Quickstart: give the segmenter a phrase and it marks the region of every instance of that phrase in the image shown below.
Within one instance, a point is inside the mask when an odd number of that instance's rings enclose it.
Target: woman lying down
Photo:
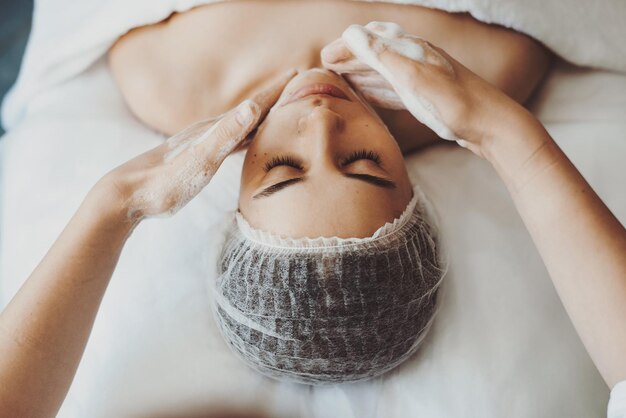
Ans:
[[[239,11],[250,22],[261,21],[258,26],[220,27],[220,8],[198,8],[157,25],[130,32],[111,50],[111,67],[131,108],[146,124],[170,134],[212,113],[223,115],[193,124],[159,146],[112,170],[93,187],[59,239],[0,316],[0,409],[10,416],[50,416],[59,409],[77,368],[101,300],[127,238],[144,218],[173,214],[201,192],[230,153],[246,147],[238,208],[224,243],[214,293],[215,314],[225,340],[248,365],[271,377],[311,384],[368,380],[393,368],[418,349],[436,313],[438,287],[446,270],[429,202],[416,184],[410,184],[402,154],[432,139],[453,141],[491,163],[508,189],[593,360],[610,386],[626,378],[626,243],[626,232],[534,117],[519,104],[529,96],[548,66],[548,53],[534,41],[501,28],[484,25],[469,18],[416,7],[342,4],[328,19],[329,34],[306,35],[285,24],[289,38],[267,26],[252,7]],[[208,28],[221,32],[221,43],[207,44],[196,36]],[[364,10],[403,24],[384,22],[349,25],[368,17]],[[280,22],[288,22],[292,6],[283,6]],[[301,42],[304,49],[288,49],[290,42]],[[232,101],[248,96],[230,111]]]

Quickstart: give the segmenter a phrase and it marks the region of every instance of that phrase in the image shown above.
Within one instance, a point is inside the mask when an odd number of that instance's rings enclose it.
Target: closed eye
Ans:
[[[266,163],[264,167],[265,172],[268,172],[274,168],[280,166],[288,166],[296,169],[301,171],[303,170],[303,166],[302,162],[298,159],[292,156],[286,155],[281,156],[276,156]]]
[[[381,159],[378,153],[368,150],[363,149],[359,150],[353,152],[346,157],[340,161],[340,166],[345,167],[357,161],[362,160],[369,160],[380,166],[381,164]]]

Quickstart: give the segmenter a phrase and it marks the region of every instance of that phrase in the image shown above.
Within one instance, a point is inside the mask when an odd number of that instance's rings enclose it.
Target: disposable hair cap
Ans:
[[[414,196],[400,217],[378,229],[372,236],[364,238],[321,237],[317,238],[287,238],[251,227],[241,214],[237,212],[228,231],[219,262],[220,273],[213,292],[214,315],[224,338],[235,353],[254,369],[273,378],[311,384],[349,382],[372,378],[397,366],[417,349],[431,325],[437,306],[437,290],[445,272],[435,226],[429,204],[419,189],[415,188]]]

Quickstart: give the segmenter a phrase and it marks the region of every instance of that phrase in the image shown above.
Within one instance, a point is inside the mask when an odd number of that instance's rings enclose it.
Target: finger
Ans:
[[[367,74],[372,73],[373,69],[356,58],[350,60],[342,62],[338,64],[323,64],[325,68],[334,72],[341,75],[346,74]]]
[[[384,45],[380,36],[366,28],[359,25],[351,25],[342,33],[342,37],[347,47],[357,59],[385,76],[383,73],[385,70],[382,65],[380,54],[384,49]]]
[[[456,61],[443,51],[420,37],[408,34],[400,27],[394,23],[380,22],[370,22],[370,28],[357,25],[350,26],[342,35],[346,45],[357,58],[376,70],[388,79],[391,73],[416,75],[417,71],[433,67],[448,73],[448,75],[454,76]]]
[[[181,144],[193,139],[197,138],[209,129],[216,121],[220,119],[224,115],[219,115],[221,116],[214,117],[194,123],[191,125],[178,132],[166,140],[167,147],[170,149],[177,147]]]
[[[331,65],[340,63],[347,60],[354,58],[353,54],[347,47],[344,40],[341,38],[339,38],[324,47],[321,51],[320,55],[323,63]]]
[[[340,38],[323,49],[321,53],[322,65],[326,68],[340,74],[360,72],[371,72],[372,70],[369,66],[358,60],[347,47],[344,41]]]
[[[359,90],[367,102],[375,106],[386,109],[397,110],[404,110],[407,108],[395,91],[386,89],[368,88],[364,88]]]
[[[425,41],[424,41],[426,52],[427,50],[426,56],[427,62],[434,65],[437,65],[444,68],[448,71],[450,75],[454,75],[456,71],[455,69],[462,65],[442,49]]]
[[[321,52],[322,64],[327,67],[342,64],[349,61],[354,61],[355,57],[343,38],[338,38],[323,48]],[[398,24],[391,22],[382,22],[375,21],[368,23],[365,27],[366,29],[384,38],[400,38],[405,36],[406,32]],[[363,67],[362,62],[360,67]]]
[[[340,74],[365,73],[372,73],[374,70],[366,64],[361,61],[358,58],[354,57],[350,59],[335,64],[323,63],[324,67],[334,72]]]
[[[415,64],[421,67],[437,67],[443,69],[453,76],[454,72],[454,64],[456,61],[443,50],[433,45],[423,38],[409,34],[404,33],[396,40],[382,40],[386,44],[384,48],[390,50],[408,58],[415,62]]]
[[[407,33],[402,27],[395,23],[391,22],[370,22],[364,27],[383,38],[388,38],[391,42],[387,43],[386,47],[394,50],[400,54],[408,57],[420,62],[429,62],[438,63],[442,57],[440,49],[430,44],[424,38]],[[412,54],[406,54],[407,49],[411,47],[411,44],[416,45],[415,52]]]
[[[397,80],[414,77],[416,72],[420,70],[421,61],[423,58],[423,48],[418,44],[412,43],[407,41],[403,42],[382,37],[368,29],[358,25],[352,25],[341,34],[348,47],[357,58],[378,72],[393,86],[397,87]]]
[[[200,145],[201,151],[206,157],[209,165],[214,165],[216,170],[223,160],[244,141],[248,135],[258,124],[264,113],[263,109],[254,100],[245,100],[212,127],[210,132]],[[271,98],[266,103],[271,102]]]
[[[396,23],[390,22],[372,21],[365,25],[365,29],[366,28],[375,33],[383,37],[390,38],[399,38],[403,37],[406,33],[402,27]]]
[[[200,159],[204,161],[213,161],[216,166],[220,165],[224,158],[234,150],[256,126],[261,114],[260,106],[250,100],[246,100],[236,107],[212,123],[206,121],[198,122],[182,132],[188,131],[185,141],[179,141],[177,145],[170,147],[170,151],[165,154],[164,160],[168,162],[175,159],[183,161]]]
[[[277,101],[288,83],[297,73],[297,69],[292,69],[279,76],[270,83],[269,86],[264,89],[250,98],[251,101],[257,104],[260,110],[260,115],[259,122],[264,118],[271,108]]]
[[[181,146],[185,148],[189,146],[191,142],[200,143],[213,132],[213,127],[232,111],[229,111],[218,116],[197,122],[182,130],[165,141],[170,149],[175,148],[177,152],[174,154],[178,155],[182,151]],[[263,118],[271,106],[276,102],[282,91],[291,78],[297,74],[297,70],[293,69],[283,74],[276,79],[265,89],[253,96],[252,101],[256,103],[260,109],[260,116],[257,121]],[[170,153],[169,158],[176,156]]]
[[[384,38],[362,26],[352,25],[341,35],[347,45],[356,57],[363,61],[377,71],[391,84],[409,112],[418,120],[427,126],[443,139],[457,140],[455,133],[441,121],[436,110],[430,101],[422,96],[420,90],[429,90],[429,75],[433,69],[424,59],[424,41],[402,40],[395,40]],[[454,70],[450,67],[445,70],[450,74],[454,75]]]
[[[349,74],[344,77],[355,90],[359,91],[361,94],[369,103],[383,108],[396,110],[407,109],[391,84],[386,81],[381,75],[375,72],[376,76],[365,76],[358,74]]]
[[[381,89],[386,88],[393,91],[393,88],[389,82],[376,71],[371,70],[366,73],[350,73],[345,75],[346,80],[347,79],[356,86],[363,88],[367,87],[372,88],[379,88]]]

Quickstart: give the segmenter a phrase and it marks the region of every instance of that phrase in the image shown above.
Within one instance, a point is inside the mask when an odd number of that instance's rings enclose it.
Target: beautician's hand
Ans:
[[[372,22],[365,26],[353,25],[346,29],[340,38],[326,46],[320,54],[325,67],[342,75],[373,105],[383,108],[408,110],[414,117],[427,126],[443,139],[454,140],[481,156],[481,142],[485,135],[485,130],[497,114],[502,112],[502,104],[516,104],[499,90],[480,78],[439,48],[418,37],[406,33],[396,23]]]
[[[220,116],[194,124],[175,135],[162,144],[115,169],[101,180],[108,186],[112,186],[120,201],[129,220],[135,222],[146,217],[174,214],[200,192],[209,182],[226,157],[243,143],[246,138],[259,124],[279,97],[288,82],[297,72],[293,70],[281,76],[266,89],[251,99],[246,100],[234,109]]]
[[[440,49],[419,38],[405,33],[395,24],[373,22],[364,27],[353,25],[344,32],[341,39],[329,44],[321,53],[326,67],[345,76],[369,101],[377,105],[394,109],[405,108],[444,139],[455,140],[489,161],[505,184],[544,262],[556,289],[591,358],[610,387],[626,378],[626,230],[581,175],[538,120],[520,105],[463,66]]]
[[[91,190],[49,251],[0,315],[0,416],[5,417],[55,417],[71,384],[88,339],[101,301],[126,241],[137,221],[145,217],[175,212],[196,195],[209,181],[227,155],[236,148],[261,121],[278,98],[287,83],[297,73],[293,71],[284,75],[263,92],[220,117],[194,125],[171,138],[163,144],[135,158],[110,172]]]

